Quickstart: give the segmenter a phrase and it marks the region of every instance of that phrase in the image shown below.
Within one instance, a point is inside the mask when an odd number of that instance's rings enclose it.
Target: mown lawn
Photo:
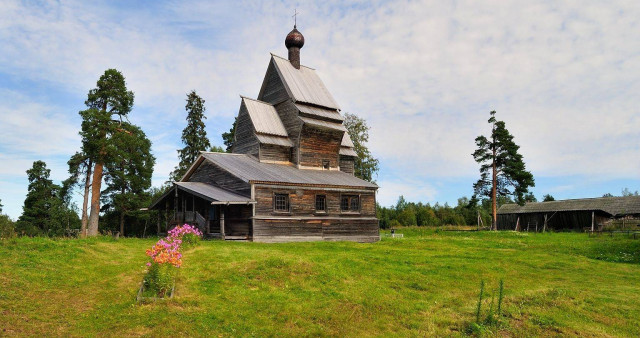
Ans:
[[[173,300],[143,305],[136,304],[135,297],[145,269],[145,251],[155,240],[105,238],[81,240],[20,239],[0,241],[0,335],[33,335],[112,336],[135,335],[298,336],[303,335],[362,336],[385,335],[410,336],[467,334],[475,316],[480,280],[487,283],[485,310],[489,307],[491,293],[503,278],[505,286],[504,315],[499,325],[487,326],[479,333],[521,336],[543,335],[618,336],[640,336],[640,240],[607,237],[591,238],[584,234],[569,233],[547,234],[445,232],[417,229],[404,229],[405,239],[386,239],[374,244],[342,243],[305,243],[271,244],[207,241],[187,252]]]

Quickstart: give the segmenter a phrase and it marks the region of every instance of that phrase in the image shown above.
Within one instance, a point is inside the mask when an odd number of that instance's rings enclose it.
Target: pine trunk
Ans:
[[[93,174],[92,184],[91,205],[91,209],[90,214],[89,221],[88,236],[98,236],[98,227],[100,207],[100,199],[101,187],[103,172],[104,163],[96,163]]]
[[[125,212],[123,211],[121,211],[120,216],[120,236],[123,237],[124,237],[124,224]]]
[[[92,160],[89,160],[87,167],[84,189],[83,202],[82,214],[81,223],[81,237],[86,237],[87,233],[88,217],[87,212],[89,193],[89,189],[91,185],[92,164]]]
[[[495,138],[494,141],[493,153],[492,168],[492,219],[492,230],[497,231],[497,176],[496,159]]]

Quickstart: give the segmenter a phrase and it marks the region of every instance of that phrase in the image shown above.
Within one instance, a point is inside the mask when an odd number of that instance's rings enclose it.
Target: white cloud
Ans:
[[[184,116],[184,95],[193,88],[207,101],[207,131],[218,145],[220,132],[227,131],[239,105],[239,94],[256,96],[266,69],[269,52],[287,55],[282,42],[291,25],[290,8],[299,7],[299,26],[307,41],[302,51],[302,63],[316,68],[343,109],[367,118],[371,127],[371,149],[381,160],[381,195],[394,199],[414,186],[405,182],[431,180],[416,194],[416,200],[438,197],[441,191],[430,190],[439,180],[475,176],[478,170],[471,157],[474,137],[487,132],[488,111],[497,109],[499,118],[505,120],[534,175],[556,176],[567,175],[599,176],[605,179],[639,179],[640,112],[637,103],[640,69],[640,8],[636,2],[474,1],[387,1],[265,2],[213,2],[205,1],[158,3],[142,8],[119,8],[109,3],[71,2],[32,5],[16,1],[0,4],[0,73],[83,97],[104,70],[113,66],[123,72],[136,96],[136,106],[130,118],[147,132],[158,160],[154,185],[174,168]],[[74,106],[35,94],[27,89],[16,89],[0,80],[2,118],[0,147],[9,158],[26,151],[36,156],[60,155],[54,160],[63,164],[78,145],[77,122],[56,112],[79,110],[82,98]],[[19,133],[34,119],[43,130],[38,137],[20,138]],[[399,182],[393,177],[400,174],[408,180]],[[1,173],[25,171],[2,168]]]

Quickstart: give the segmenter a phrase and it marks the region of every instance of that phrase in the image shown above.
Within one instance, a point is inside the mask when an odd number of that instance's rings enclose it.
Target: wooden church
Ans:
[[[237,121],[233,153],[202,153],[180,181],[149,208],[162,211],[168,228],[176,224],[185,223],[195,224],[210,236],[225,239],[274,242],[329,240],[343,240],[369,242],[379,241],[379,228],[376,216],[376,184],[354,177],[354,146],[344,125],[339,106],[313,68],[300,65],[300,51],[304,44],[304,37],[295,27],[284,40],[288,51],[288,60],[272,54],[257,100],[242,96]]]

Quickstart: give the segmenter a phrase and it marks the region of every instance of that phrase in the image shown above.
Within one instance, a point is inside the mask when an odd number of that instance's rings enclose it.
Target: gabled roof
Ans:
[[[287,59],[272,54],[272,61],[285,86],[288,93],[294,102],[301,102],[338,110],[340,109],[337,103],[315,71],[314,69],[301,65],[300,69],[296,69]]]
[[[284,137],[288,137],[286,130],[280,119],[280,118],[274,106],[268,103],[241,96],[243,104],[245,105],[256,132],[263,134],[279,136]]]
[[[255,183],[328,186],[362,188],[374,189],[378,186],[372,183],[358,178],[350,174],[335,170],[323,170],[299,169],[291,165],[264,163],[260,162],[250,155],[242,154],[216,153],[206,153],[204,152],[200,155],[201,159],[210,161],[226,171],[246,182]],[[199,157],[196,163],[201,162]]]
[[[498,211],[498,214],[508,214],[513,213],[517,214],[528,213],[556,212],[563,211],[602,211],[614,216],[633,214],[640,214],[640,196],[629,196],[625,197],[608,197],[564,200],[532,203],[527,203],[523,206],[516,204],[508,204],[502,205]]]

